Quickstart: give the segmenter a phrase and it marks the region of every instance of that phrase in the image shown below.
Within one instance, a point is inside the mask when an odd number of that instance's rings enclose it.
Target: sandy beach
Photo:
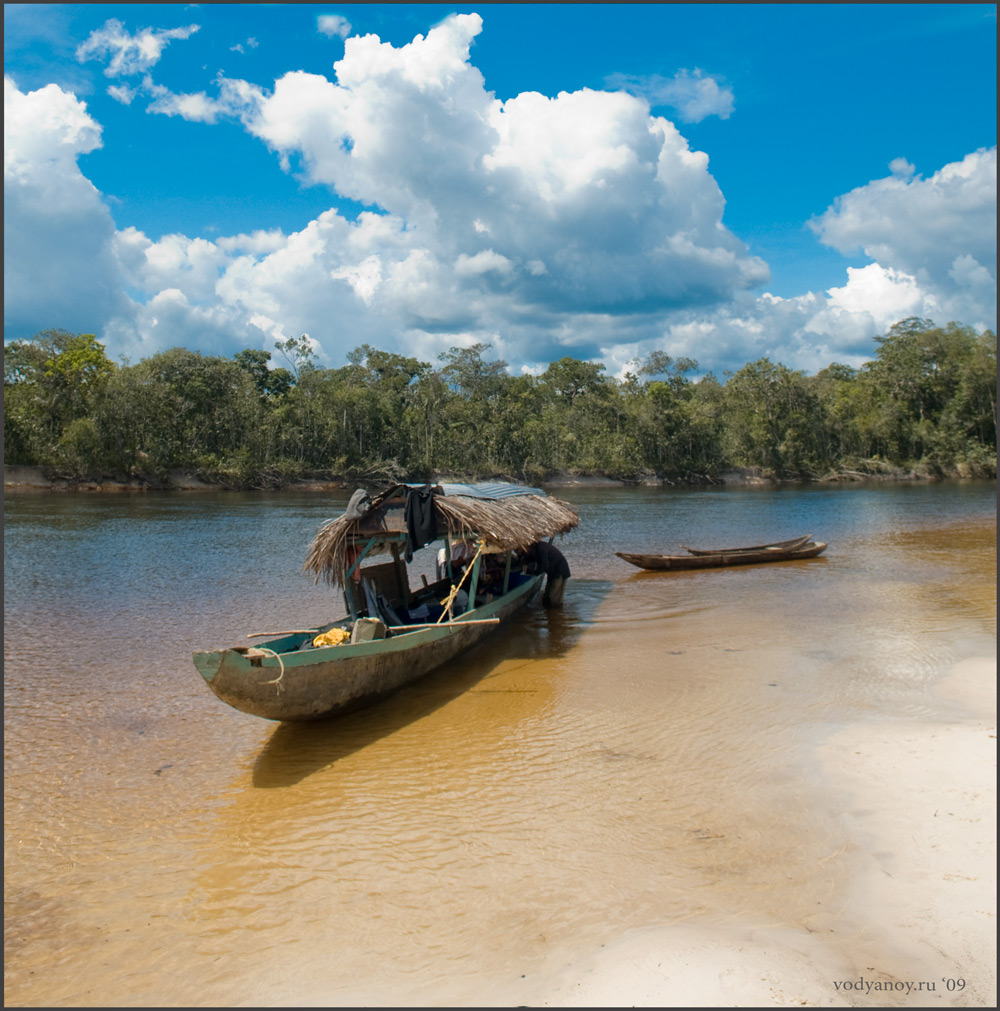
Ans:
[[[959,662],[936,688],[942,707],[937,719],[876,722],[837,732],[819,748],[829,803],[836,806],[849,844],[843,860],[848,879],[845,897],[806,929],[795,923],[772,925],[744,922],[702,926],[689,924],[629,931],[550,974],[526,980],[521,1003],[536,1006],[754,1007],[759,1006],[979,1007],[996,1004],[996,818],[996,660],[988,656]]]

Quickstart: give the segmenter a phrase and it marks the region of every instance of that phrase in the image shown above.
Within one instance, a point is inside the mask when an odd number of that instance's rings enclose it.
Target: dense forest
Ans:
[[[943,326],[911,317],[878,338],[874,359],[857,369],[835,363],[812,376],[763,358],[719,379],[711,373],[694,379],[698,363],[655,352],[620,379],[607,376],[603,365],[564,356],[537,375],[511,375],[486,344],[449,349],[436,365],[363,345],[351,352],[342,368],[320,368],[305,337],[278,342],[281,367],[266,350],[246,349],[229,358],[173,348],[133,364],[114,364],[95,335],[52,330],[4,346],[4,462],[43,466],[51,475],[74,480],[114,478],[157,484],[178,468],[196,472],[205,480],[239,488],[274,488],[302,478],[366,480],[499,477],[535,483],[560,473],[704,484],[733,468],[752,468],[762,475],[791,481],[883,474],[996,477],[996,335],[953,323]]]

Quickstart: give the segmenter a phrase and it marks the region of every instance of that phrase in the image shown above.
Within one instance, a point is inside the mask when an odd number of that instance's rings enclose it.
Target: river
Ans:
[[[247,632],[315,626],[342,613],[334,593],[301,573],[306,547],[322,521],[343,511],[348,493],[6,494],[4,546],[6,1002],[8,1006],[205,1006],[493,1004],[519,979],[635,927],[683,922],[815,923],[829,918],[846,881],[844,826],[825,803],[815,748],[841,727],[887,717],[918,721],[941,715],[933,684],[950,666],[967,657],[996,654],[996,486],[988,481],[772,488],[687,489],[580,487],[550,489],[579,510],[581,526],[558,542],[573,570],[561,612],[534,606],[513,627],[378,706],[319,725],[277,725],[232,711],[209,692],[191,662],[191,651],[246,641]],[[830,544],[824,556],[808,561],[700,572],[642,573],[613,554],[777,540],[808,533]]]

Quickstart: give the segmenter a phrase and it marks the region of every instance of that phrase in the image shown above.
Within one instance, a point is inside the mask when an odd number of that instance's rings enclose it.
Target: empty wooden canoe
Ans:
[[[618,557],[642,569],[654,571],[702,569],[807,559],[821,554],[828,545],[823,542],[807,541],[786,548],[778,545],[701,554],[675,555],[664,555],[615,552]]]
[[[793,539],[750,546],[734,548],[699,549],[683,546],[690,554],[697,555],[732,554],[738,553],[755,552],[777,548],[785,550],[790,550],[806,544],[811,539],[812,535],[808,534]]]

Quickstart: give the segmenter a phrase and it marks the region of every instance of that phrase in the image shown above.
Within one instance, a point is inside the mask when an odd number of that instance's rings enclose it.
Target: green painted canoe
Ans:
[[[308,649],[315,636],[338,625],[349,629],[350,619],[308,631],[266,640],[254,646],[243,646],[194,653],[194,663],[207,684],[219,699],[242,712],[277,721],[309,721],[329,718],[374,703],[470,649],[520,611],[536,593],[544,576],[536,575],[510,590],[506,595],[466,612],[449,624],[394,632],[383,639]],[[482,623],[484,619],[498,619],[497,623]]]

